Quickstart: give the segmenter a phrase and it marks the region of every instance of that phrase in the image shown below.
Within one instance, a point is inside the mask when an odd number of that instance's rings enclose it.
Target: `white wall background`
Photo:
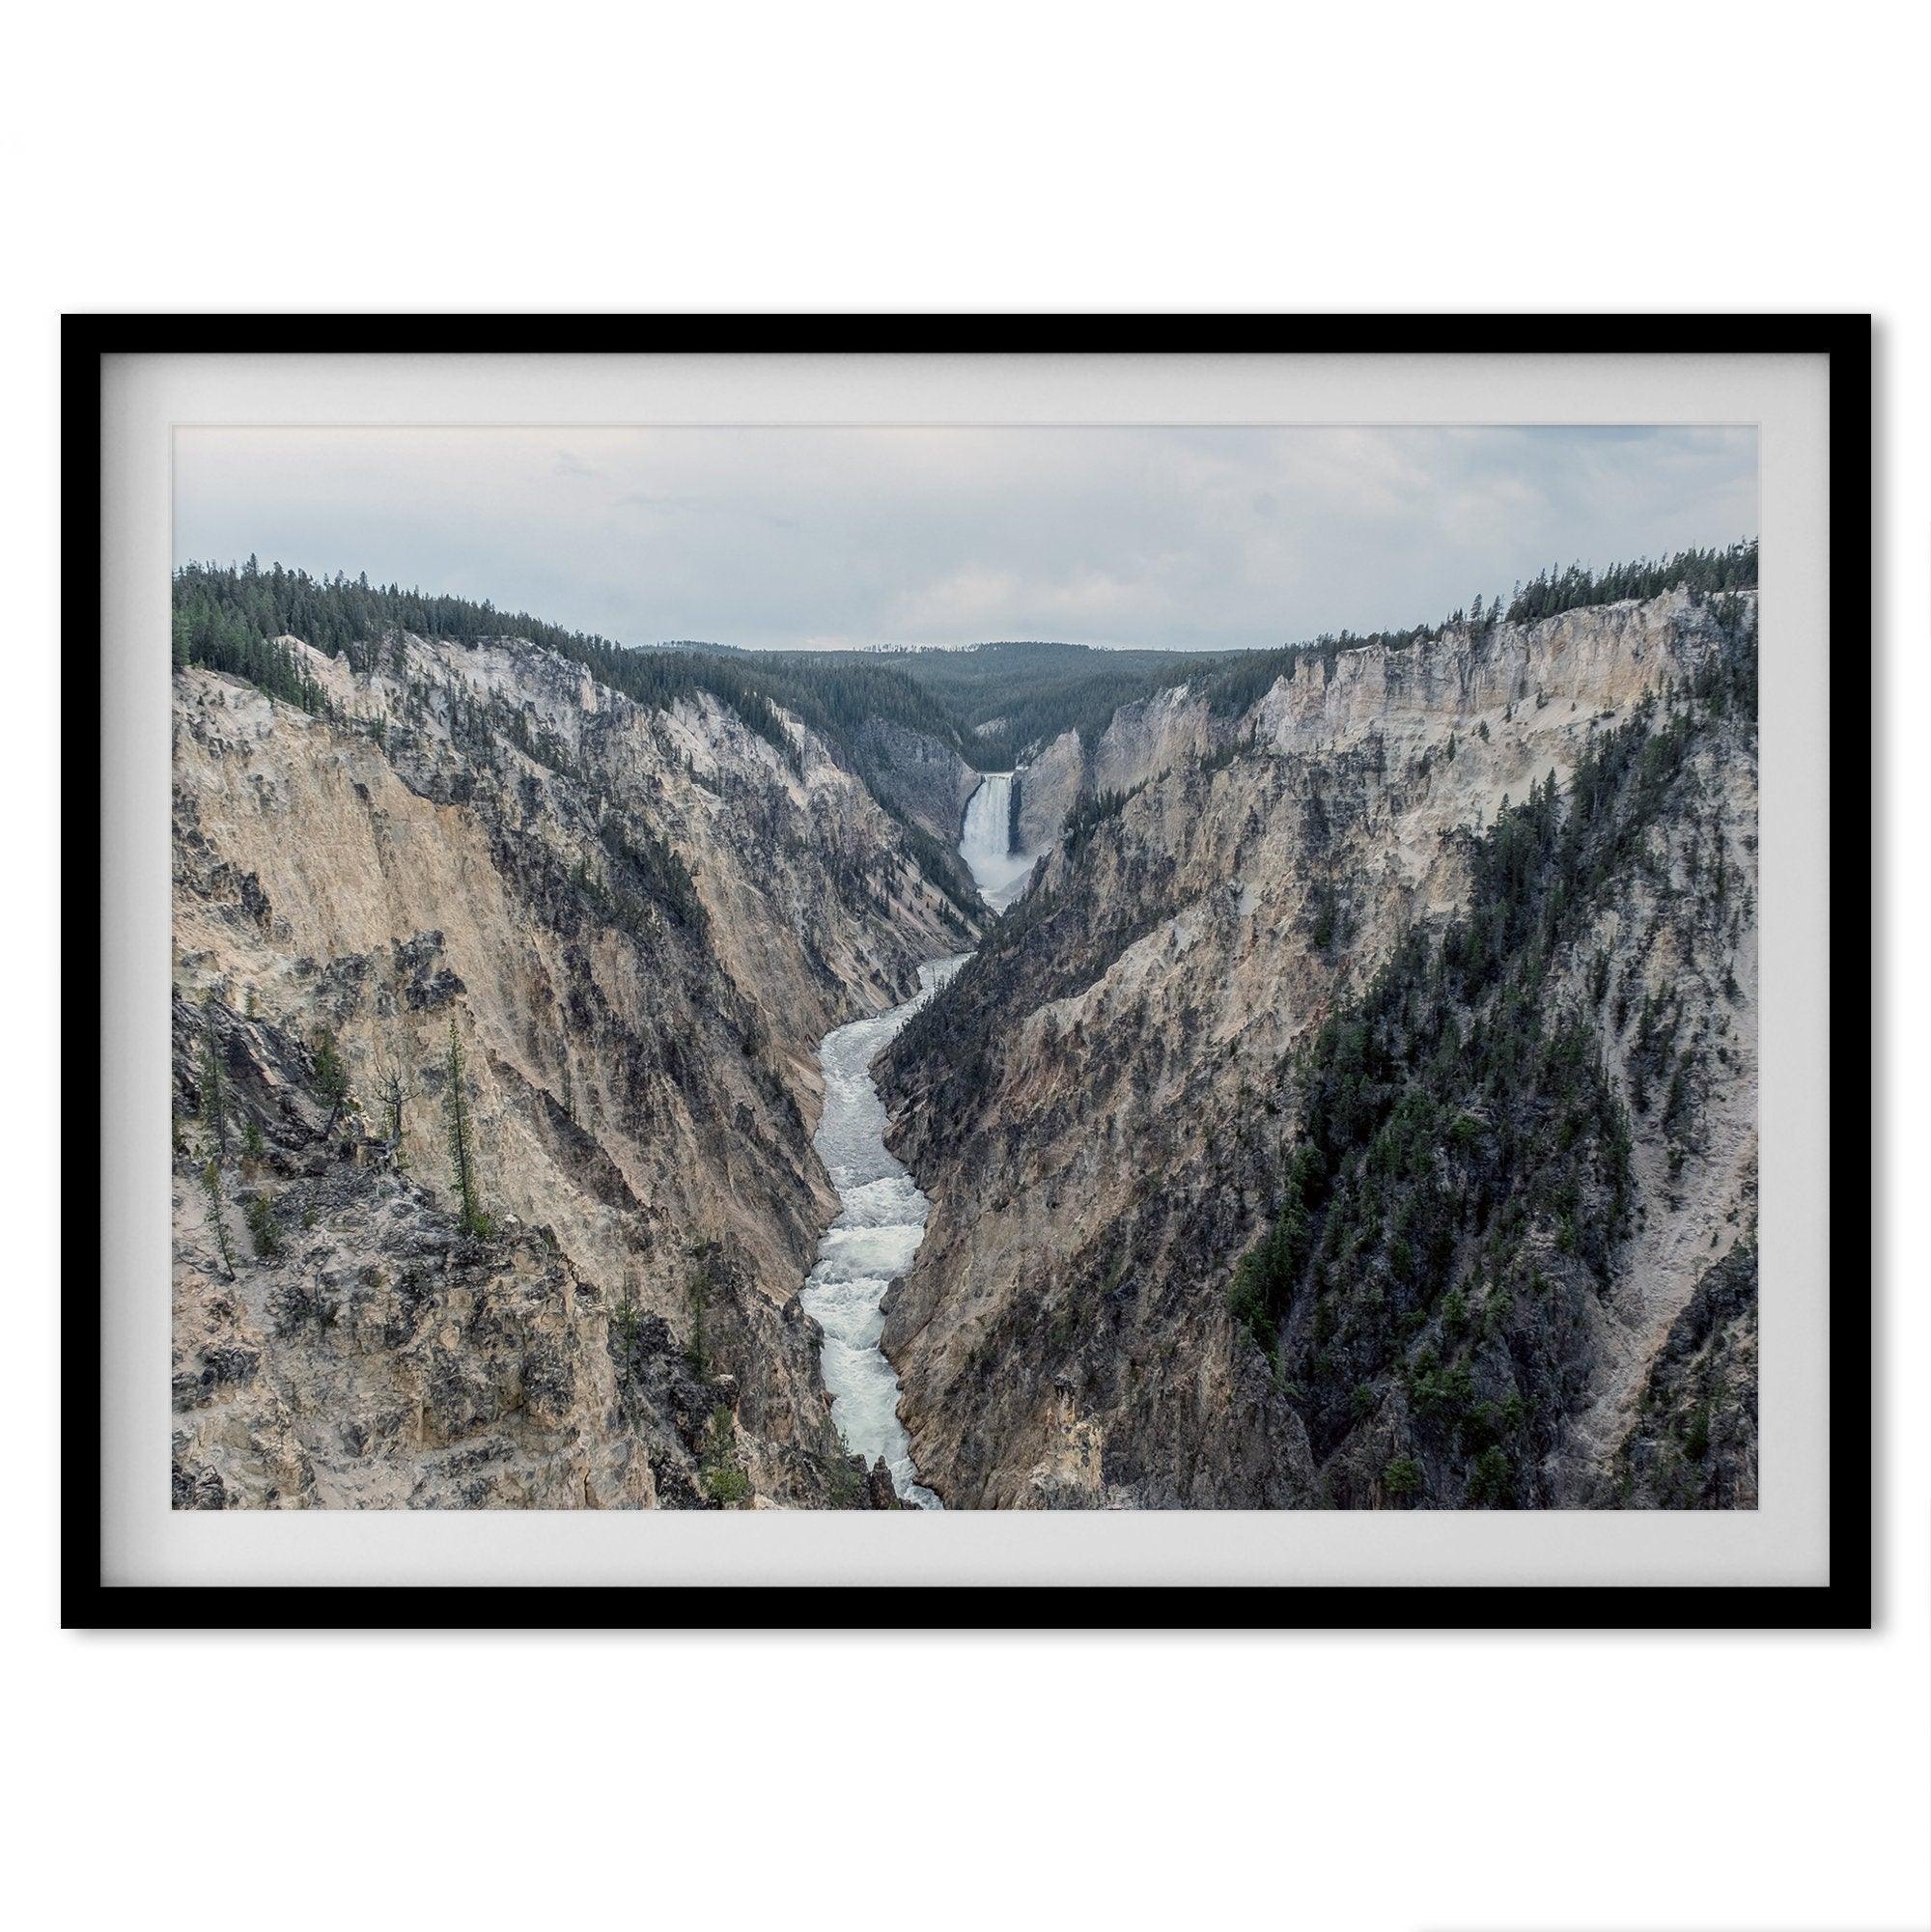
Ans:
[[[1926,679],[1931,294],[1924,270],[1920,55],[1901,44],[1902,12],[1855,4],[1785,18],[1752,7],[1397,7],[1309,18],[1230,6],[732,7],[656,20],[639,9],[567,4],[515,14],[350,3],[322,13],[231,6],[42,11],[12,37],[1,337],[12,664],[0,822],[10,828],[6,1177],[13,1583],[5,1603],[11,1895],[34,1923],[202,1925],[247,1914],[284,1926],[893,1922],[1579,1928],[1921,1927],[1931,1920],[1931,1582],[1921,1230],[1911,1221],[1931,1150],[1915,1093],[1929,1074],[1922,1004],[1882,1006],[1881,1233],[1894,1266],[1880,1282],[1880,1633],[1854,1638],[133,1638],[56,1635],[56,1189],[55,854],[57,314],[64,308],[1049,309],[1872,308],[1879,314],[1879,672],[1843,637],[1830,699],[1879,720],[1883,991],[1903,995],[1931,947],[1920,893],[1925,809],[1911,786]],[[1836,1176],[1837,1213],[1859,1213],[1865,1174]],[[1837,809],[1863,813],[1861,782],[1843,773]],[[95,703],[90,665],[75,665],[72,701]]]

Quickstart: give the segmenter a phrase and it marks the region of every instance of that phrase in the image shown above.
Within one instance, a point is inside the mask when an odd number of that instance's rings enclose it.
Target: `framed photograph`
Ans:
[[[66,714],[68,1058],[95,1072],[100,1106],[67,1112],[65,1617],[73,1625],[1862,1627],[1871,1620],[1870,1260],[1861,1175],[1869,1160],[1868,723],[1820,678],[1870,649],[1870,353],[1867,317],[1011,319],[122,318],[70,317],[64,346],[67,662],[98,662],[98,704]]]

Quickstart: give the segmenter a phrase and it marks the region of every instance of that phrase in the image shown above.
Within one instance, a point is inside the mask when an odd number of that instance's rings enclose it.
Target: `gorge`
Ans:
[[[920,966],[918,994],[877,1018],[849,1022],[826,1035],[818,1053],[826,1090],[814,1146],[840,1195],[841,1212],[821,1242],[818,1259],[802,1294],[803,1306],[826,1332],[820,1366],[832,1400],[832,1418],[846,1446],[871,1466],[882,1458],[898,1496],[922,1507],[939,1507],[938,1497],[918,1481],[899,1411],[900,1384],[881,1346],[883,1296],[913,1262],[931,1204],[884,1143],[886,1116],[871,1074],[873,1063],[913,1016],[954,977],[968,956],[963,954]],[[989,773],[982,778],[966,806],[959,851],[988,907],[1003,910],[1024,886],[1032,862],[1010,850],[1014,813],[1012,773]]]
[[[179,582],[175,707],[174,1497],[180,1507],[1734,1507],[1755,1498],[1755,598],[1753,550],[1676,559],[1675,570],[1383,638],[1084,671],[1065,647],[992,646],[967,713],[958,664],[714,656],[484,633],[490,612],[268,575]]]

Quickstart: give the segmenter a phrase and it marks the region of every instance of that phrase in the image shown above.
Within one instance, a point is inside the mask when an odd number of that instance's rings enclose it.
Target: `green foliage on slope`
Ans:
[[[402,633],[469,644],[513,637],[556,650],[605,686],[658,710],[706,692],[725,705],[797,769],[798,752],[779,714],[783,709],[820,736],[834,758],[869,784],[882,808],[899,823],[907,849],[925,876],[968,918],[979,910],[957,866],[878,784],[862,728],[874,719],[904,725],[964,755],[971,746],[954,719],[916,683],[880,661],[705,651],[697,647],[630,648],[485,602],[336,576],[322,578],[251,560],[239,570],[189,563],[174,575],[174,660],[234,675],[311,713],[327,714],[325,694],[280,637],[292,635],[367,674],[380,668],[387,640]],[[571,768],[567,753],[518,712],[496,717],[484,703],[458,697],[450,705],[451,738],[474,753],[487,755],[497,728],[526,755],[560,771]],[[667,850],[618,852],[609,889],[614,904],[627,894],[619,870],[636,878],[686,926],[703,923],[687,873]],[[386,719],[372,727],[379,742],[386,738]]]
[[[182,574],[176,577],[173,611],[172,658],[175,667],[198,665],[245,680],[272,695],[312,714],[326,709],[321,687],[307,674],[295,653],[275,640],[282,630],[265,631],[259,619],[223,597],[217,588]]]
[[[1162,650],[1109,650],[1067,643],[1008,641],[976,644],[963,649],[929,648],[869,653],[789,654],[771,660],[795,666],[799,676],[815,680],[839,667],[886,669],[919,688],[959,730],[961,754],[978,770],[1010,770],[1027,750],[1074,728],[1090,740],[1103,730],[1118,706],[1145,697],[1171,666],[1207,661],[1191,654]]]
[[[1466,1501],[1493,1508],[1518,1500],[1520,1480],[1548,1443],[1564,1381],[1550,1339],[1559,1321],[1513,1321],[1516,1303],[1548,1303],[1553,1272],[1605,1286],[1634,1213],[1631,1119],[1601,1052],[1606,974],[1564,972],[1598,913],[1643,861],[1651,828],[1679,803],[1690,761],[1725,719],[1755,719],[1755,628],[1734,600],[1719,606],[1728,640],[1693,681],[1591,742],[1565,793],[1549,776],[1475,842],[1468,901],[1445,929],[1412,928],[1362,994],[1329,1018],[1296,1073],[1301,1128],[1272,1227],[1235,1268],[1229,1307],[1299,1392],[1317,1454],[1330,1454],[1398,1384],[1419,1443],[1466,1482]],[[1640,1029],[1626,1057],[1634,1068],[1644,1050]]]
[[[963,731],[962,754],[981,770],[1005,770],[1066,730],[1077,730],[1090,744],[1120,708],[1183,685],[1204,698],[1216,716],[1239,715],[1281,679],[1307,673],[1330,674],[1340,655],[1372,645],[1399,652],[1435,640],[1453,625],[1490,630],[1505,616],[1500,598],[1488,605],[1478,597],[1441,622],[1359,633],[1345,630],[1279,647],[1223,654],[1149,650],[1106,650],[1057,642],[995,642],[960,649],[911,649],[886,654],[795,654],[777,660],[793,664],[806,681],[826,675],[824,666],[889,666],[927,691]],[[1543,573],[1533,583],[1519,587],[1505,613],[1508,622],[1523,625],[1582,605],[1655,596],[1677,586],[1707,597],[1756,585],[1758,545],[1753,541],[1720,550],[1689,549],[1661,560],[1639,560],[1591,573],[1579,566]]]
[[[906,672],[872,658],[854,658],[839,654],[822,659],[807,655],[751,654],[732,659],[766,694],[834,742],[847,743],[867,722],[876,719],[914,730],[967,756],[971,749],[954,715]]]
[[[743,652],[703,643],[633,648],[464,598],[259,565],[253,557],[239,569],[189,563],[175,574],[175,658],[242,676],[291,702],[317,710],[322,695],[276,638],[290,634],[367,671],[383,638],[399,631],[466,642],[515,636],[546,646],[583,665],[601,684],[657,708],[706,690],[788,756],[791,747],[776,712],[781,706],[850,755],[854,734],[870,718],[899,723],[946,744],[978,770],[1001,770],[1068,729],[1092,742],[1120,708],[1182,685],[1203,695],[1217,715],[1238,715],[1279,680],[1317,664],[1329,673],[1341,653],[1376,644],[1398,652],[1440,636],[1450,624],[1492,629],[1503,612],[1499,599],[1485,610],[1481,598],[1442,623],[1358,634],[1346,630],[1272,648],[1220,655],[1152,649],[1109,650],[1054,641],[997,641],[958,649],[918,648],[882,652]],[[1544,572],[1518,591],[1505,611],[1510,623],[1527,623],[1581,605],[1654,595],[1677,585],[1712,597],[1757,583],[1755,541],[1719,550],[1694,549],[1589,572],[1578,565]]]

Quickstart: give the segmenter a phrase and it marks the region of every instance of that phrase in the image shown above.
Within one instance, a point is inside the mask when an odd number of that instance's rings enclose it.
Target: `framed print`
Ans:
[[[1831,1196],[1868,1159],[1867,943],[1865,720],[1833,714],[1816,665],[1868,651],[1870,359],[1867,318],[593,319],[79,318],[66,325],[68,660],[99,663],[98,708],[67,714],[70,957],[101,983],[66,1022],[102,1104],[71,1112],[67,1280],[66,1615],[78,1624],[1860,1626],[1870,1620],[1869,1245],[1861,1201]]]

